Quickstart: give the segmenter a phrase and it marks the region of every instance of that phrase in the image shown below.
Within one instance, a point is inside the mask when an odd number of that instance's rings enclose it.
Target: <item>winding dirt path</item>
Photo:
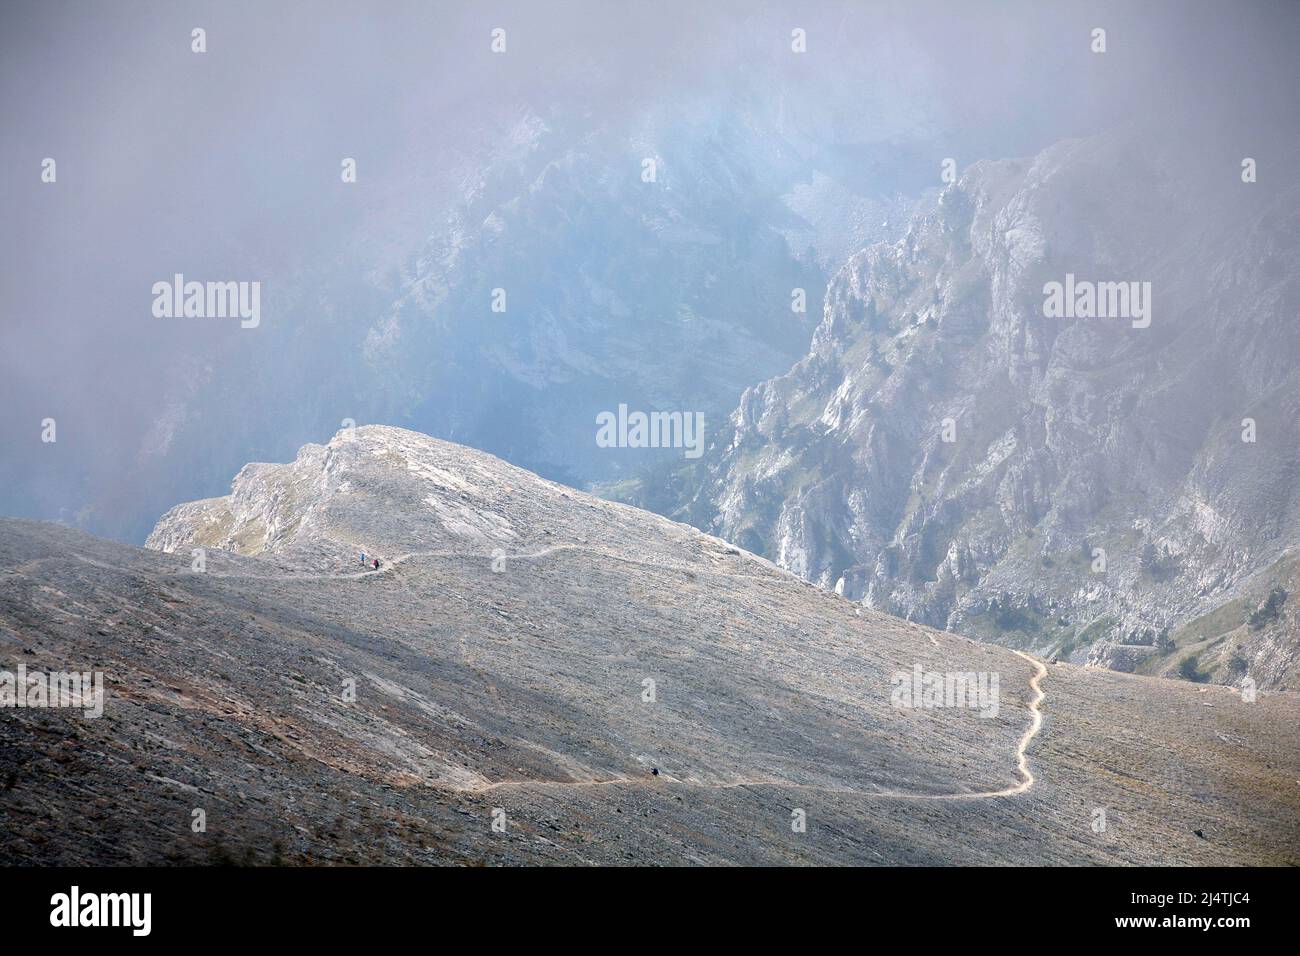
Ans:
[[[663,782],[679,786],[718,790],[768,786],[789,790],[802,790],[894,799],[957,801],[1001,798],[1014,796],[1026,792],[1034,786],[1035,779],[1028,765],[1027,748],[1042,727],[1041,703],[1046,696],[1039,683],[1048,671],[1042,662],[1018,650],[1011,651],[1035,666],[1036,671],[1029,684],[1035,695],[1028,705],[1032,716],[1030,725],[1020,739],[1015,752],[1018,772],[1022,778],[1018,784],[1000,790],[946,794],[918,794],[893,791],[872,791],[796,783],[775,779],[740,780],[725,784],[707,784],[682,781],[663,774]],[[607,780],[583,781],[502,781],[477,787],[455,788],[458,792],[483,793],[505,788],[551,787],[566,787],[583,788],[613,786],[644,786],[653,784],[653,779],[621,777]]]
[[[706,784],[680,780],[664,774],[657,778],[618,777],[604,780],[580,781],[500,781],[475,787],[452,787],[448,789],[466,793],[485,793],[506,788],[555,787],[581,788],[655,785],[656,781],[677,786],[719,790],[768,786],[791,790],[803,790],[895,799],[947,801],[960,801],[1005,798],[1025,793],[1033,787],[1035,779],[1028,765],[1027,748],[1042,727],[1041,704],[1046,696],[1040,683],[1048,671],[1040,660],[1018,650],[1010,651],[1033,665],[1036,671],[1028,683],[1034,695],[1028,706],[1033,719],[1019,740],[1015,752],[1020,782],[1007,788],[991,791],[944,794],[922,794],[893,791],[868,791],[789,782],[777,779],[746,779],[724,784]],[[222,579],[298,580],[352,580],[381,575],[416,557],[463,557],[464,551],[424,551],[399,554],[377,569],[348,573],[318,574],[229,574],[214,572],[188,572]],[[602,549],[576,544],[557,544],[532,552],[503,555],[508,560],[529,560],[568,550],[583,551],[630,563],[658,568],[741,578],[753,576],[730,572],[679,568],[631,559]],[[78,554],[72,555],[81,562],[103,567],[110,566]]]
[[[174,572],[181,575],[201,573],[208,577],[223,579],[268,580],[355,580],[383,575],[411,559],[423,557],[466,557],[465,551],[436,550],[408,552],[386,560],[381,559],[381,568],[353,572],[268,574],[247,572],[233,573],[205,571],[201,572],[186,571]],[[674,570],[679,572],[742,579],[754,578],[753,574],[723,571],[703,568],[679,567],[635,559],[615,552],[582,544],[567,543],[552,545],[533,552],[507,553],[495,556],[505,560],[530,560],[565,551],[578,551],[596,555],[624,563],[664,570]],[[99,563],[80,555],[73,556],[91,565]],[[494,560],[493,555],[483,555],[480,560]],[[766,565],[759,565],[759,569],[768,569]]]

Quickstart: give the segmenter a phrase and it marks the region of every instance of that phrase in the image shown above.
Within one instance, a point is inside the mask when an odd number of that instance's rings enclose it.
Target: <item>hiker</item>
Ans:
[[[367,562],[366,561],[366,556],[364,550],[360,554],[360,560],[362,565],[365,566]]]
[[[375,558],[373,562],[373,566],[376,571],[380,568],[380,562],[378,558]]]

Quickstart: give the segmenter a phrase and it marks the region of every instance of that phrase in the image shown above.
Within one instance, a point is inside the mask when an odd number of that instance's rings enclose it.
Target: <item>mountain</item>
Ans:
[[[575,487],[628,478],[656,459],[680,457],[680,450],[599,448],[595,440],[597,414],[627,404],[632,410],[700,413],[709,431],[722,426],[745,387],[785,370],[806,350],[829,276],[851,249],[898,234],[921,188],[917,172],[881,170],[885,157],[916,151],[919,132],[890,125],[887,143],[867,112],[854,123],[782,109],[756,92],[696,93],[671,109],[641,100],[607,118],[571,111],[499,107],[420,163],[414,156],[387,180],[364,178],[335,200],[357,220],[303,244],[297,259],[270,272],[262,286],[262,320],[256,329],[201,327],[212,340],[194,345],[199,326],[152,322],[164,355],[146,401],[82,468],[67,465],[33,475],[16,468],[10,486],[17,504],[33,497],[48,503],[30,515],[54,514],[90,531],[142,542],[158,513],[174,501],[213,493],[249,458],[289,456],[307,438],[352,422],[388,422],[477,447]],[[89,421],[78,426],[90,437],[107,436],[107,429]],[[795,288],[805,291],[802,311],[791,309]],[[88,454],[87,438],[63,454]]]
[[[1300,601],[1292,598],[1300,592],[1300,557],[1293,548],[1280,560],[1245,582],[1233,597],[1174,628],[1167,639],[1155,645],[1125,648],[1133,653],[1134,670],[1139,673],[1221,683],[1243,683],[1248,676],[1257,686],[1295,688],[1300,682]]]
[[[1028,159],[976,163],[911,221],[903,239],[871,246],[851,258],[831,282],[809,354],[787,372],[747,390],[704,465],[647,485],[630,499],[700,525],[815,583],[874,608],[958,633],[1065,658],[1129,669],[1169,643],[1169,632],[1229,601],[1300,542],[1300,340],[1294,328],[1300,290],[1300,189],[1286,177],[1247,183],[1231,146],[1194,153],[1179,141],[1126,129],[1058,144]],[[1147,316],[1055,318],[1051,282],[1071,289],[1112,282],[1149,299]],[[1294,668],[1253,640],[1232,651],[1245,662],[1218,678],[1295,688]],[[1300,633],[1289,627],[1283,657],[1300,655]]]
[[[7,863],[902,863],[1300,863],[1300,757],[1292,742],[1300,704],[1293,693],[1264,693],[1250,703],[1232,690],[1057,664],[873,612],[686,525],[563,487],[480,452],[393,427],[367,426],[303,448],[291,464],[248,464],[225,497],[176,506],[159,521],[146,551],[26,519],[0,519],[0,689],[5,673],[103,672],[106,689],[102,718],[63,709],[5,709],[0,720],[0,817]],[[977,709],[897,696],[918,667],[927,675],[967,675],[986,689]]]

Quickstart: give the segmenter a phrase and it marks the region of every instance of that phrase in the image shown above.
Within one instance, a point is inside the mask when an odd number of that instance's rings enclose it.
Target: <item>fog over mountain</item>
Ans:
[[[1290,2],[702,2],[46,3],[21,0],[0,12],[0,792],[6,864],[919,864],[1296,865],[1300,856],[1300,197],[1300,7]]]
[[[1128,129],[1058,144],[1029,159],[978,163],[911,221],[903,239],[873,246],[851,259],[830,284],[825,316],[808,355],[788,372],[744,393],[719,456],[688,477],[683,512],[718,534],[866,605],[982,638],[1124,669],[1155,663],[1179,649],[1211,651],[1218,679],[1296,687],[1299,643],[1294,625],[1265,622],[1224,642],[1275,586],[1288,585],[1300,530],[1300,342],[1294,323],[1300,301],[1300,193],[1291,182],[1243,184],[1226,155],[1188,163],[1185,141],[1152,142],[1140,130]],[[1080,289],[1115,281],[1130,314],[1087,315],[1086,300],[1071,293],[1069,317],[1044,304],[1051,284]],[[1180,633],[1179,627],[1242,593],[1263,590],[1212,633]]]
[[[19,174],[4,179],[3,376],[11,396],[2,416],[4,512],[58,520],[139,543],[160,513],[179,499],[215,494],[245,461],[280,459],[350,420],[396,423],[477,446],[580,487],[637,475],[652,454],[596,447],[594,414],[616,408],[699,411],[716,431],[747,388],[787,370],[806,352],[829,279],[867,244],[900,238],[914,208],[942,187],[941,165],[1030,155],[1064,138],[1175,115],[1198,118],[1221,148],[1266,157],[1294,87],[1285,6],[1255,5],[1232,11],[1189,5],[1044,10],[1029,3],[969,12],[957,4],[807,4],[662,5],[636,18],[602,5],[391,4],[372,13],[350,6],[237,4],[153,7],[12,4],[4,12],[0,157]],[[257,329],[218,319],[155,318],[151,287],[180,273],[190,281],[260,281],[263,312]],[[1090,30],[1107,28],[1107,53],[1090,52]],[[1276,182],[1281,157],[1265,165],[1259,189]],[[507,52],[491,52],[491,30],[506,29]],[[43,419],[57,421],[58,442],[41,443]],[[206,53],[191,52],[193,27],[206,29]],[[57,161],[57,182],[41,182],[42,159]],[[340,182],[343,159],[356,160],[356,183]],[[791,312],[792,288],[805,289],[806,312]],[[792,52],[792,29],[805,30],[807,53]],[[506,313],[492,312],[494,288],[506,291]],[[642,181],[644,160],[657,161],[656,182]]]

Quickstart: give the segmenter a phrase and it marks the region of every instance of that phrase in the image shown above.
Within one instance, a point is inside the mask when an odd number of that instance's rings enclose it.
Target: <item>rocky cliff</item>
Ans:
[[[1125,131],[1060,144],[1026,160],[977,163],[912,221],[904,239],[859,252],[834,278],[809,354],[787,373],[746,391],[718,455],[668,508],[816,583],[876,608],[957,632],[1070,658],[1131,669],[1179,625],[1227,601],[1300,539],[1300,340],[1294,324],[1300,300],[1300,192],[1291,181],[1243,183],[1237,157],[1190,153]],[[1045,294],[1050,284],[1133,283],[1150,291],[1150,314],[1107,317],[1058,317]]]

